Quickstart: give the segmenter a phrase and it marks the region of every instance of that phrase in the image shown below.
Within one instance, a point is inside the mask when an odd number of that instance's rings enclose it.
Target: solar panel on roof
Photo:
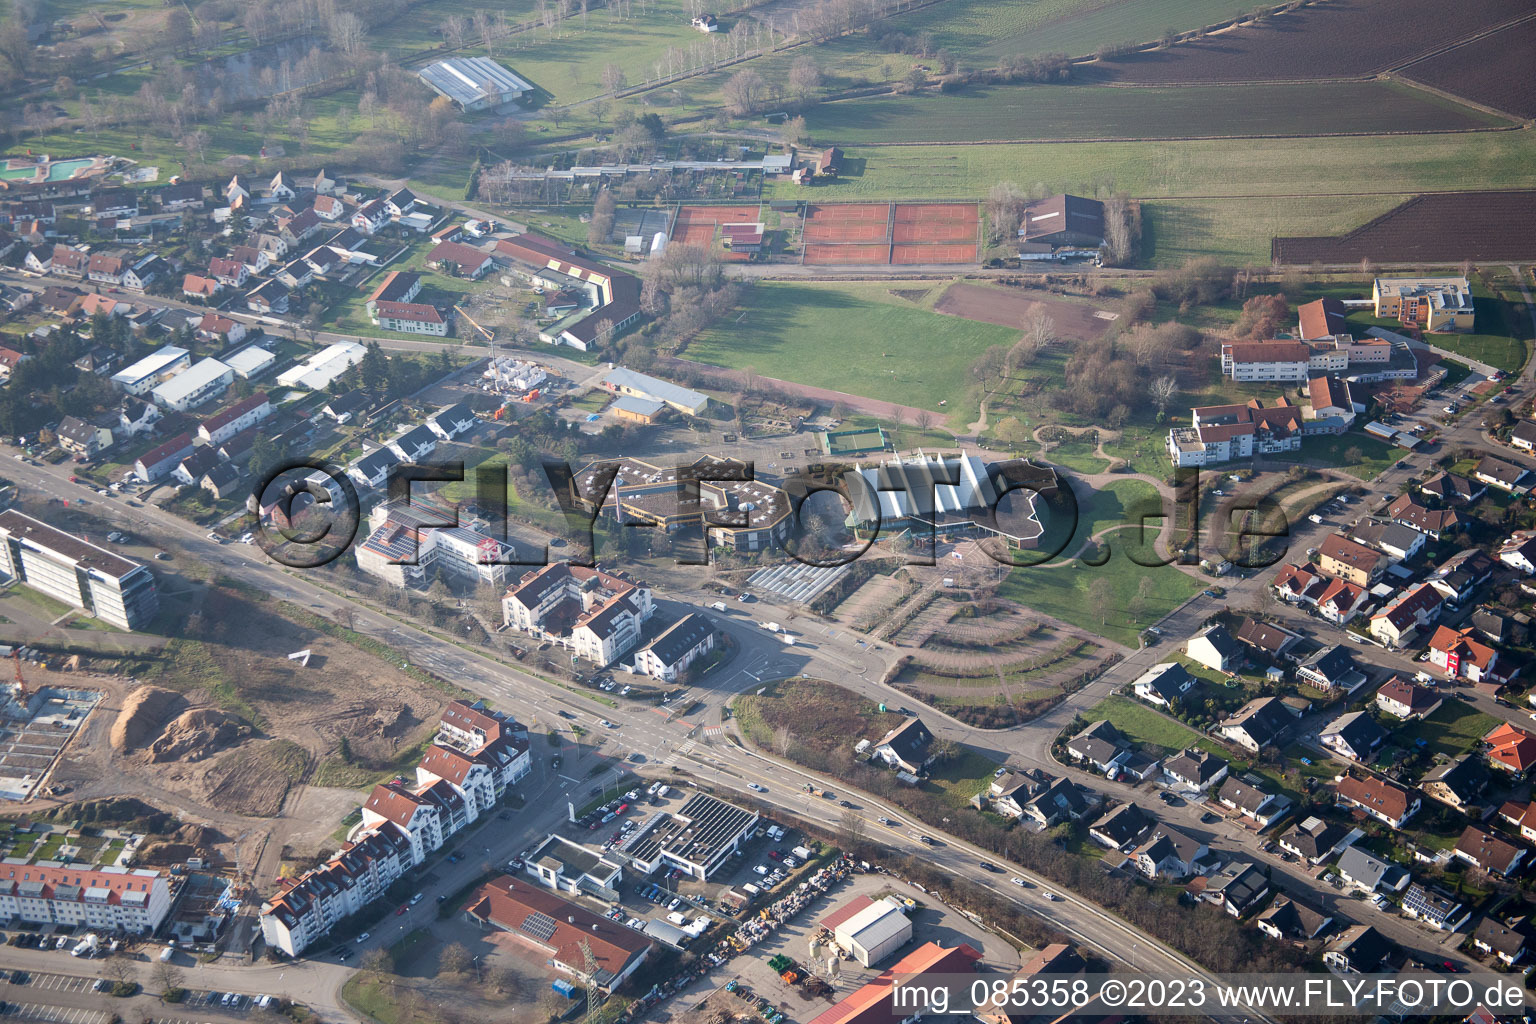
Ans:
[[[520,930],[543,942],[548,942],[553,936],[557,927],[557,923],[554,919],[543,913],[535,911],[529,914],[520,925]]]

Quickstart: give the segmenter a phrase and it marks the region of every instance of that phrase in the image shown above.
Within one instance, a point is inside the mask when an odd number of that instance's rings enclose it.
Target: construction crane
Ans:
[[[18,704],[25,705],[28,698],[27,688],[22,671],[22,661],[19,648],[13,648],[12,653],[14,664],[14,680],[16,688],[16,699]]]
[[[494,332],[491,330],[479,324],[460,306],[454,304],[453,309],[457,312],[459,316],[478,332],[489,342],[494,340]]]

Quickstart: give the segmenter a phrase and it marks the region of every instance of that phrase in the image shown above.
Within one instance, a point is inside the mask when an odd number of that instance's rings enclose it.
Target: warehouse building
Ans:
[[[896,903],[884,899],[874,900],[867,896],[858,896],[822,920],[821,924],[832,932],[837,945],[865,967],[872,967],[882,962],[912,939],[913,923]]]
[[[439,94],[451,100],[466,112],[493,109],[507,103],[519,101],[535,90],[532,85],[490,58],[484,57],[463,58],[459,57],[436,62],[420,70],[418,74],[422,81]]]
[[[142,395],[186,368],[190,365],[190,354],[188,350],[174,346],[167,345],[137,361],[116,374],[111,379],[113,384],[130,395]]]
[[[159,612],[155,579],[147,567],[59,530],[12,508],[0,513],[0,572],[19,582],[125,630],[143,629]]]
[[[234,372],[228,365],[214,358],[207,357],[175,376],[153,388],[151,395],[156,404],[171,411],[182,412],[198,407],[224,394],[233,380]]]

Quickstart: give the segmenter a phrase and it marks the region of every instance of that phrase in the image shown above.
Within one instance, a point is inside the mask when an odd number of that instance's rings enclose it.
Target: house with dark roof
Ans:
[[[1219,625],[1211,625],[1186,642],[1185,652],[1192,660],[1215,671],[1227,673],[1234,672],[1244,659],[1243,647],[1232,638],[1225,628]]]
[[[1090,826],[1089,835],[1095,841],[1111,849],[1122,850],[1134,843],[1155,821],[1134,802],[1126,802],[1112,810]]]
[[[1278,697],[1261,697],[1250,701],[1235,713],[1220,722],[1219,731],[1221,736],[1242,747],[1256,753],[1267,747],[1278,745],[1286,740],[1295,724],[1295,718]]]
[[[1488,774],[1481,762],[1470,755],[1464,754],[1432,768],[1419,780],[1419,788],[1426,796],[1459,811],[1470,813],[1475,809],[1488,784]]]
[[[1444,702],[1438,690],[1406,680],[1400,676],[1395,676],[1377,691],[1374,702],[1379,709],[1392,716],[1407,721],[1424,718],[1434,713]]]
[[[425,421],[425,425],[435,434],[444,441],[453,441],[458,437],[473,430],[480,422],[466,403],[460,402],[442,408]]]
[[[1195,687],[1197,680],[1178,662],[1165,662],[1150,669],[1134,682],[1133,691],[1138,697],[1157,706],[1166,707],[1174,700],[1185,696]]]
[[[386,447],[404,462],[416,462],[428,456],[436,449],[438,442],[436,435],[424,425],[418,425],[403,432],[387,443]]]
[[[873,755],[890,767],[916,775],[930,763],[933,757],[931,750],[933,735],[917,716],[911,716],[894,728],[888,731],[874,746]]]
[[[1313,866],[1320,865],[1364,836],[1363,831],[1313,815],[1293,826],[1279,837],[1277,845]]]
[[[1300,635],[1276,624],[1245,616],[1233,632],[1233,638],[1272,662],[1288,658],[1290,652],[1302,639]]]
[[[1321,649],[1305,659],[1296,667],[1296,674],[1298,679],[1328,694],[1350,695],[1367,681],[1365,674],[1359,669],[1350,650],[1342,644]]]
[[[1032,797],[1041,792],[1054,781],[1055,777],[1039,769],[1023,769],[1015,771],[1006,771],[1002,774],[995,776],[984,797],[978,795],[973,802],[977,808],[988,805],[997,813],[1014,818],[1022,817],[1026,806]]]
[[[1345,883],[1368,894],[1382,890],[1392,892],[1402,892],[1412,882],[1409,872],[1401,866],[1375,856],[1360,846],[1350,846],[1341,854],[1337,866],[1337,872]]]
[[[1523,494],[1529,490],[1529,472],[1521,466],[1494,457],[1490,455],[1482,458],[1472,473],[1472,479],[1511,494]],[[54,256],[57,264],[58,257]]]
[[[1067,194],[1058,194],[1028,204],[1022,212],[1018,233],[1020,242],[1060,246],[1097,247],[1103,244],[1105,235],[1103,204],[1098,200]]]
[[[1178,881],[1205,870],[1212,858],[1209,848],[1206,844],[1167,824],[1157,824],[1149,839],[1138,847],[1134,857],[1137,868],[1149,878]]]
[[[1433,508],[1419,502],[1410,494],[1402,494],[1388,505],[1387,512],[1393,524],[1414,530],[1434,540],[1438,540],[1461,529],[1464,524],[1458,513],[1452,508]]]
[[[1336,718],[1320,732],[1319,739],[1323,746],[1348,759],[1359,762],[1368,762],[1385,741],[1388,735],[1366,711],[1356,711],[1343,714]]]
[[[1524,958],[1530,942],[1529,921],[1525,917],[1510,923],[1502,922],[1491,916],[1483,919],[1473,931],[1471,939],[1473,947],[1482,952],[1495,957],[1508,966],[1513,966]]]
[[[375,488],[383,485],[388,478],[390,470],[402,461],[395,451],[385,446],[358,459],[347,468],[347,473],[360,487]]]
[[[1249,777],[1240,778],[1228,777],[1217,792],[1217,801],[1220,805],[1253,821],[1259,829],[1264,829],[1289,812],[1293,802],[1287,797],[1266,792]]]
[[[1414,792],[1385,779],[1374,776],[1359,777],[1347,775],[1333,785],[1337,801],[1341,807],[1357,810],[1386,824],[1393,829],[1400,828],[1417,813],[1421,805],[1420,797]]]
[[[1323,910],[1300,898],[1287,895],[1277,895],[1271,906],[1255,918],[1255,926],[1261,931],[1279,941],[1304,942],[1315,939],[1333,923],[1333,917]]]
[[[1175,783],[1203,792],[1227,777],[1229,762],[1200,748],[1187,748],[1179,754],[1163,762],[1163,770]]]
[[[1076,760],[1090,764],[1098,770],[1107,774],[1115,770],[1131,755],[1129,745],[1121,733],[1108,721],[1100,721],[1091,724],[1067,742],[1067,753]]]
[[[1428,583],[1420,583],[1401,592],[1370,618],[1370,634],[1389,648],[1400,648],[1412,642],[1422,631],[1435,623],[1442,611],[1443,597],[1437,589]]]
[[[1403,897],[1401,907],[1404,915],[1438,931],[1455,932],[1471,918],[1471,911],[1459,900],[1441,888],[1415,883],[1408,888]]]
[[[1477,548],[1466,548],[1450,558],[1430,574],[1428,581],[1450,605],[1460,606],[1473,597],[1478,589],[1489,581],[1497,568],[1497,563],[1487,553]],[[1532,550],[1536,555],[1536,546]]]
[[[1536,574],[1536,531],[1517,531],[1502,542],[1496,552],[1499,561],[1526,575]]]
[[[1234,860],[1210,877],[1200,898],[1222,908],[1225,913],[1236,918],[1242,918],[1262,907],[1271,892],[1270,881],[1267,871],[1251,863]]]
[[[1416,485],[1419,491],[1430,497],[1446,503],[1465,506],[1479,499],[1486,491],[1486,486],[1463,476],[1442,471]]]
[[[1373,518],[1361,520],[1350,532],[1351,539],[1380,551],[1397,561],[1411,561],[1422,552],[1427,542],[1427,535],[1423,532],[1387,519]]]
[[[1355,925],[1346,929],[1328,946],[1323,955],[1324,964],[1338,973],[1351,974],[1375,973],[1382,970],[1396,949],[1396,945],[1368,925]]]
[[[1063,822],[1076,821],[1097,808],[1100,802],[1094,794],[1076,785],[1073,781],[1063,778],[1057,778],[1031,796],[1023,808],[1023,815],[1045,828],[1052,827]]]
[[[1525,847],[1477,825],[1468,825],[1462,834],[1453,852],[1454,856],[1492,875],[1507,877],[1518,872],[1527,852]]]

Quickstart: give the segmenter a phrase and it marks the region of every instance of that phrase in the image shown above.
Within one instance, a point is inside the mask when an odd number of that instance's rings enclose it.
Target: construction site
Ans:
[[[61,754],[75,737],[101,698],[101,692],[82,688],[50,686],[28,687],[23,666],[29,664],[42,670],[46,668],[44,655],[25,647],[0,647],[0,655],[11,662],[13,678],[5,685],[4,700],[0,707],[0,798],[23,802],[48,789],[48,779]],[[79,664],[78,656],[60,659],[59,668],[72,672]]]

